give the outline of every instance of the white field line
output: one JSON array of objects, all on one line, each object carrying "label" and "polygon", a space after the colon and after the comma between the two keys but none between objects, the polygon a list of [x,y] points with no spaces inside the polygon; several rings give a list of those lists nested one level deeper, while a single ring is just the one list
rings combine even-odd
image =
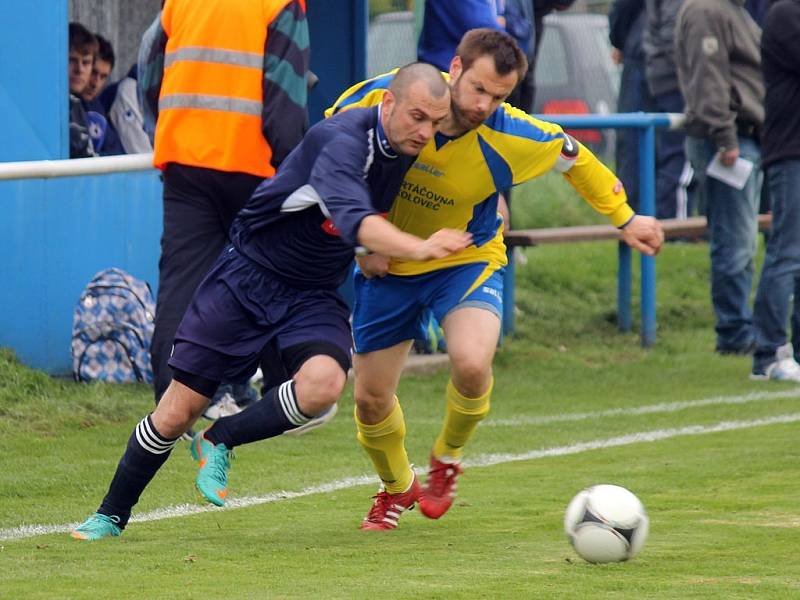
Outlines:
[{"label": "white field line", "polygon": [[481,427],[504,427],[542,425],[554,423],[580,421],[606,417],[632,416],[661,413],[670,413],[688,409],[719,405],[736,405],[754,402],[784,399],[800,399],[800,386],[795,388],[773,392],[754,392],[738,396],[722,396],[690,401],[681,401],[634,407],[617,408],[591,412],[577,413],[565,413],[553,415],[534,417],[519,416],[509,419],[489,418],[481,423]]},{"label": "white field line", "polygon": [[[750,420],[720,422],[712,425],[693,425],[677,428],[655,430],[629,434],[621,436],[530,451],[518,454],[498,454],[480,455],[464,463],[466,467],[478,468],[511,462],[569,455],[590,451],[692,435],[698,435],[737,430],[769,425],[800,422],[800,413],[782,415]],[[280,491],[264,495],[230,499],[225,508],[184,504],[155,510],[135,516],[130,521],[136,523],[147,522],[208,512],[249,507],[284,500],[377,483],[374,475],[370,474],[337,480],[305,488],[298,491]],[[26,525],[0,530],[0,542],[56,533],[70,532],[78,523],[56,525]]]}]

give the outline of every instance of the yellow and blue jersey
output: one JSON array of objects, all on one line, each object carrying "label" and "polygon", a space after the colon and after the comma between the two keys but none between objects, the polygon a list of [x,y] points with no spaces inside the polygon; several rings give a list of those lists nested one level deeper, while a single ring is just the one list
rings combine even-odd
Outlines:
[{"label": "yellow and blue jersey", "polygon": [[[426,145],[406,175],[388,217],[393,224],[404,231],[425,239],[442,227],[472,232],[473,244],[463,251],[445,258],[423,262],[392,259],[389,273],[396,275],[415,275],[453,266],[476,262],[486,263],[490,270],[504,266],[507,261],[502,235],[503,223],[497,212],[497,193],[538,176],[554,168],[563,172],[595,209],[609,216],[616,226],[625,223],[633,214],[626,201],[624,192],[612,192],[616,179],[583,145],[571,156],[561,152],[565,145],[565,134],[559,125],[538,120],[507,104],[503,104],[477,128],[452,138],[439,133]],[[352,86],[325,112],[328,116],[345,109],[375,105],[380,102],[393,76],[393,72]],[[567,144],[578,143],[569,137]],[[572,174],[574,166],[582,165]]]}]

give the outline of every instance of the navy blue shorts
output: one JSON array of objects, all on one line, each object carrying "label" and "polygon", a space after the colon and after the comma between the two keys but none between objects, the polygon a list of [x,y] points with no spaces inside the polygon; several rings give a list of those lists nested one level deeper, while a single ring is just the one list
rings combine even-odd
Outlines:
[{"label": "navy blue shorts", "polygon": [[352,342],[348,307],[336,290],[298,289],[285,284],[268,271],[243,256],[232,246],[228,245],[199,286],[178,328],[169,366],[214,381],[242,382],[247,380],[256,371],[266,345],[270,344],[278,351],[302,344],[319,348],[329,347],[329,352],[317,352],[332,355],[346,370],[350,363]]}]

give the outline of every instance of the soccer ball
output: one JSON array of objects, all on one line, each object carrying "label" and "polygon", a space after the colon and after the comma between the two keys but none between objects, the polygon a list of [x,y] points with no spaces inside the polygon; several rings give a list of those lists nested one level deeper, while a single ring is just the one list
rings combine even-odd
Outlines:
[{"label": "soccer ball", "polygon": [[575,551],[585,560],[592,563],[604,563],[625,561],[634,557],[642,548],[647,537],[649,529],[649,520],[643,505],[635,495],[625,488],[616,485],[602,484],[592,486],[579,492],[568,505],[564,520],[565,531]]}]

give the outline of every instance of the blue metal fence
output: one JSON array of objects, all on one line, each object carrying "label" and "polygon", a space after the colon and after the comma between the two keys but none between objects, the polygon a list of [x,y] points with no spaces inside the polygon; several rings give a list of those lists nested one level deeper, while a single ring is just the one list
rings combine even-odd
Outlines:
[{"label": "blue metal fence", "polygon": [[[537,115],[541,119],[557,123],[566,129],[576,129],[625,128],[638,130],[639,146],[638,156],[639,164],[640,199],[639,214],[650,216],[655,215],[655,128],[680,128],[684,116],[679,114],[643,113],[639,112],[608,115]],[[642,346],[649,347],[656,342],[656,290],[655,258],[641,255],[641,272],[640,295],[641,312],[640,335]],[[618,252],[619,262],[617,292],[619,330],[630,331],[632,327],[631,302],[632,289],[631,282],[631,248],[620,242]],[[509,252],[509,263],[504,282],[505,295],[504,302],[504,332],[509,333],[513,332],[514,315],[514,271],[513,256]]]}]

